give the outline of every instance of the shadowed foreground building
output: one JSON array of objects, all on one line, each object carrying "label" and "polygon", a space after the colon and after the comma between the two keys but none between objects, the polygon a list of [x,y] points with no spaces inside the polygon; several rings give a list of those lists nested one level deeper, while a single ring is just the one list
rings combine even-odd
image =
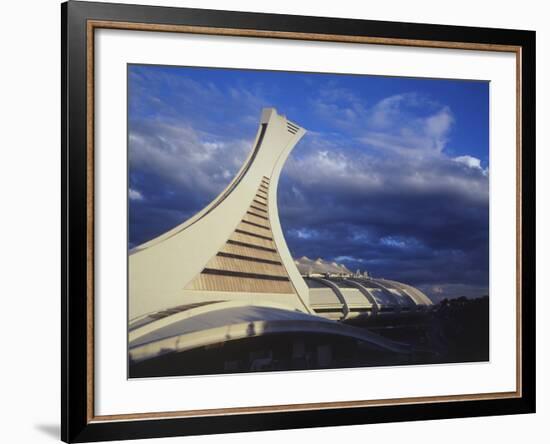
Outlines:
[{"label": "shadowed foreground building", "polygon": [[411,286],[383,279],[374,279],[365,274],[352,273],[342,265],[304,258],[294,261],[287,247],[279,221],[277,205],[277,188],[280,172],[290,152],[306,131],[269,108],[263,110],[259,127],[251,153],[233,180],[220,195],[205,208],[184,223],[131,251],[129,258],[129,347],[130,373],[132,377],[361,366],[408,363],[417,358],[411,347],[355,325],[376,325],[399,322],[403,318],[415,318],[427,312],[432,303],[426,295]]}]

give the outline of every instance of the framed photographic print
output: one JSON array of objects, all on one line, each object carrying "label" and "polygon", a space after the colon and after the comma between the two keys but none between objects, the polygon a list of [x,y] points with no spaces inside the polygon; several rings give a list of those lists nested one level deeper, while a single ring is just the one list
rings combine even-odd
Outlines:
[{"label": "framed photographic print", "polygon": [[62,440],[77,442],[535,412],[535,32],[524,31],[68,1],[62,5],[62,271]]}]

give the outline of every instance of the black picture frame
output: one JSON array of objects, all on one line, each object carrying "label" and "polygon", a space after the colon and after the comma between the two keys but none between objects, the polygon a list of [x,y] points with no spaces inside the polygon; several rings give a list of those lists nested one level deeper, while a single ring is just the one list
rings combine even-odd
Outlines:
[{"label": "black picture frame", "polygon": [[[62,331],[61,437],[64,442],[81,442],[299,428],[528,413],[535,412],[535,86],[535,32],[529,31],[313,17],[70,1],[61,5],[62,103],[62,162],[61,166],[62,204],[62,296]],[[268,411],[241,411],[229,415],[205,414],[184,417],[152,417],[144,419],[98,419],[93,417],[93,401],[90,397],[90,375],[94,373],[89,358],[91,340],[93,336],[93,313],[88,296],[90,289],[90,255],[89,246],[90,192],[88,147],[90,142],[87,80],[90,75],[87,45],[90,20],[103,21],[264,31],[438,42],[444,47],[455,42],[486,45],[510,45],[518,48],[521,59],[518,73],[521,77],[520,104],[521,181],[520,185],[521,255],[518,259],[522,274],[518,289],[521,295],[519,330],[521,356],[519,380],[522,389],[519,396],[494,399],[441,400],[437,402],[391,403],[369,406],[337,406],[314,409],[284,409]]]}]

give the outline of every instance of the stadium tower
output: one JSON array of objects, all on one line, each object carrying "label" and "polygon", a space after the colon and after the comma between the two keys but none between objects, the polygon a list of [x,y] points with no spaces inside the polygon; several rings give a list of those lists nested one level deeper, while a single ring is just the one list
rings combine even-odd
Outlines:
[{"label": "stadium tower", "polygon": [[[408,347],[346,322],[354,319],[360,322],[385,318],[393,322],[388,314],[399,316],[420,312],[432,302],[417,289],[397,282],[371,278],[368,274],[352,275],[347,268],[338,264],[304,258],[294,261],[285,242],[278,215],[277,188],[280,174],[287,157],[306,131],[269,107],[262,111],[259,126],[251,152],[234,179],[208,206],[191,218],[160,236],[135,248],[129,255],[129,339],[130,376],[153,376],[299,368],[323,368],[353,362],[371,365],[383,362],[401,363],[411,353]],[[358,353],[358,343],[369,351]],[[339,357],[346,349],[349,355]]]}]

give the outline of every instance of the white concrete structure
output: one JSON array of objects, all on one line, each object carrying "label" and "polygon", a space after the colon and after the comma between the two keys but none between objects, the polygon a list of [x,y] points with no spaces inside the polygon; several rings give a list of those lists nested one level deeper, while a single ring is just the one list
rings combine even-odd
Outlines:
[{"label": "white concrete structure", "polygon": [[[218,197],[193,217],[171,230],[131,251],[129,258],[129,342],[131,362],[135,364],[150,359],[238,340],[277,335],[296,337],[339,337],[351,342],[359,341],[385,353],[407,353],[401,345],[362,329],[334,322],[360,316],[372,316],[390,306],[401,312],[400,304],[408,308],[427,303],[419,292],[389,281],[385,284],[355,280],[351,284],[344,280],[352,274],[345,266],[320,260],[314,261],[304,258],[295,262],[292,258],[283,236],[277,209],[277,185],[282,168],[291,151],[306,131],[269,107],[262,111],[260,124],[251,153],[234,179]],[[297,266],[308,270],[302,275]],[[337,275],[337,281],[331,280],[331,273]],[[316,277],[311,273],[324,274]]]}]

